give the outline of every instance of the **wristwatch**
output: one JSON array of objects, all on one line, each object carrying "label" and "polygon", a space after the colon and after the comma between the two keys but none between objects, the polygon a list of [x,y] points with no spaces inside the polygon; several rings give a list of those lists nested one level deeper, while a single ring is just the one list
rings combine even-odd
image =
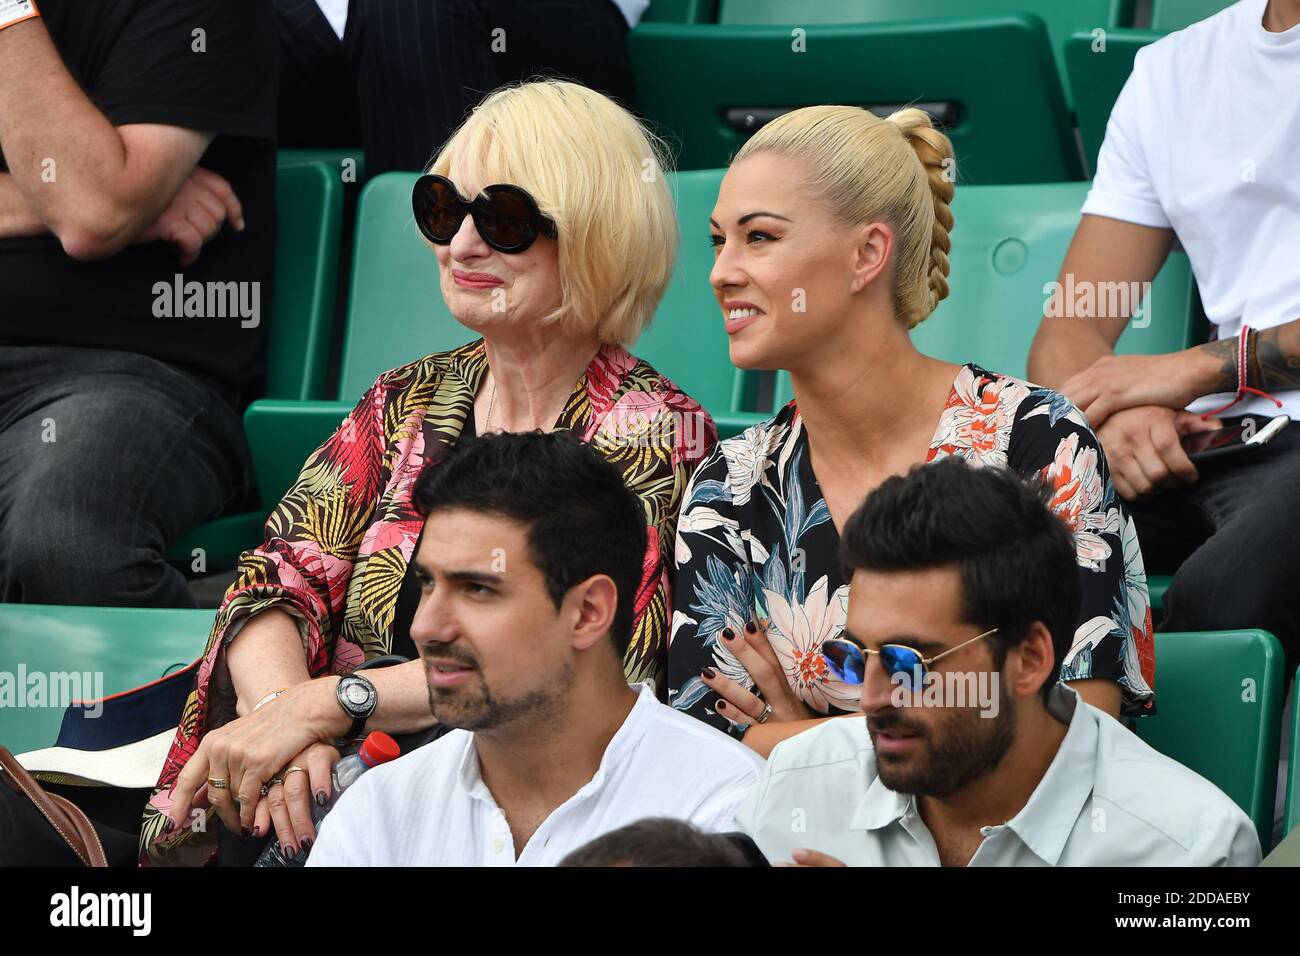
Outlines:
[{"label": "wristwatch", "polygon": [[376,688],[367,678],[354,674],[341,677],[336,689],[336,698],[343,710],[354,719],[346,739],[354,739],[360,735],[368,719],[376,710],[378,703],[378,693]]}]

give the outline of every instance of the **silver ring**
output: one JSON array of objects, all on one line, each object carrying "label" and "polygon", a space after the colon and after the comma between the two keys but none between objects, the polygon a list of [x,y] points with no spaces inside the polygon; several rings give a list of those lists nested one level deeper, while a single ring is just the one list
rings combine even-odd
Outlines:
[{"label": "silver ring", "polygon": [[757,723],[762,724],[766,722],[772,713],[773,709],[769,702],[765,706],[763,711],[756,720]]}]

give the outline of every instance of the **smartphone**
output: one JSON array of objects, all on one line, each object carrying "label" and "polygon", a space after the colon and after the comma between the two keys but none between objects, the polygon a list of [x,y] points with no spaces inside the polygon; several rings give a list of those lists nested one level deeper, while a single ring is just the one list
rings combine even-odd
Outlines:
[{"label": "smartphone", "polygon": [[1290,423],[1290,418],[1284,414],[1270,419],[1261,426],[1256,419],[1249,417],[1234,425],[1212,431],[1195,433],[1182,436],[1182,445],[1190,460],[1196,462],[1266,445],[1285,427]]}]

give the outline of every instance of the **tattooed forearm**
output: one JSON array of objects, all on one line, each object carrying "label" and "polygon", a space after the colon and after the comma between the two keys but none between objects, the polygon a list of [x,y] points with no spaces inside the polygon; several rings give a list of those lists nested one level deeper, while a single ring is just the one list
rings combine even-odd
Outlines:
[{"label": "tattooed forearm", "polygon": [[1282,390],[1300,388],[1300,319],[1276,327],[1256,332],[1255,360],[1251,362],[1247,384],[1265,390]]},{"label": "tattooed forearm", "polygon": [[1217,378],[1207,393],[1222,392],[1235,392],[1237,388],[1237,360],[1238,342],[1235,338],[1215,340],[1198,347],[1205,353],[1221,360]]},{"label": "tattooed forearm", "polygon": [[1204,354],[1218,360],[1219,364],[1214,380],[1206,383],[1210,392],[1235,392],[1240,384],[1267,391],[1300,388],[1300,320],[1294,320],[1277,327],[1251,332],[1248,338],[1246,381],[1239,384],[1237,368],[1239,342],[1237,337],[1213,341],[1197,347]]}]

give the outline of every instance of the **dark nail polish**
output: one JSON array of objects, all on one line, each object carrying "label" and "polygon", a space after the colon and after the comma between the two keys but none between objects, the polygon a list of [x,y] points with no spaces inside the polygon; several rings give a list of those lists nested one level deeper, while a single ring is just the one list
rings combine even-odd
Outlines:
[{"label": "dark nail polish", "polygon": [[716,706],[716,710],[720,711],[725,709],[727,705],[725,701],[719,700]]},{"label": "dark nail polish", "polygon": [[254,838],[260,839],[263,834],[260,825],[253,827],[252,834]]},{"label": "dark nail polish", "polygon": [[252,834],[252,831],[247,827],[242,827],[240,836],[241,840],[247,841]]},{"label": "dark nail polish", "polygon": [[751,621],[746,623],[745,626],[746,631],[750,634],[754,634],[757,633],[757,628],[755,624]]},{"label": "dark nail polish", "polygon": [[313,844],[312,839],[304,839],[300,851],[304,856],[308,854]]},{"label": "dark nail polish", "polygon": [[732,640],[736,637],[734,632],[731,628],[727,627],[723,629],[722,634],[723,638],[728,641]]},{"label": "dark nail polish", "polygon": [[176,825],[174,820],[169,817],[166,820],[163,826],[163,832],[170,833],[174,830]]},{"label": "dark nail polish", "polygon": [[702,670],[702,674],[705,678],[712,679],[716,676],[715,670],[711,667],[706,667]]},{"label": "dark nail polish", "polygon": [[315,793],[315,801],[319,807],[323,807],[327,804],[327,797],[325,791],[320,790]]},{"label": "dark nail polish", "polygon": [[282,845],[282,853],[289,862],[297,862],[299,853],[298,849],[291,846]]}]

